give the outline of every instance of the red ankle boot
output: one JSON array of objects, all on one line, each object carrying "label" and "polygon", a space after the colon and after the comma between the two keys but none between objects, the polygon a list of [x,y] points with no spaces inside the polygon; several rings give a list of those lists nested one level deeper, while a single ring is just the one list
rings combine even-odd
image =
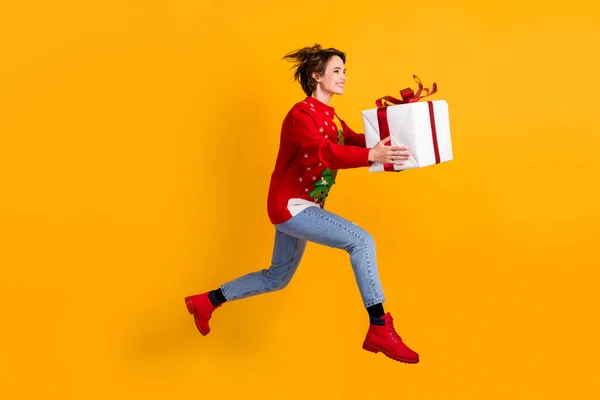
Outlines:
[{"label": "red ankle boot", "polygon": [[386,322],[382,326],[371,324],[363,344],[363,349],[375,353],[381,352],[387,356],[397,361],[408,363],[419,363],[419,355],[404,344],[401,338],[394,329],[392,316],[388,313],[381,318]]},{"label": "red ankle boot", "polygon": [[211,318],[213,311],[222,305],[214,307],[208,296],[208,292],[202,294],[186,297],[185,300],[189,313],[193,315],[196,326],[202,335],[207,335],[210,331],[209,321]]}]

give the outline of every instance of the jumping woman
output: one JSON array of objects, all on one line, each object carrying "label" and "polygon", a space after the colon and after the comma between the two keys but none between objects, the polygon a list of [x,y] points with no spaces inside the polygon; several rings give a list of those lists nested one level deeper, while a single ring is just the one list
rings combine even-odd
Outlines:
[{"label": "jumping woman", "polygon": [[367,167],[373,162],[402,165],[409,157],[407,146],[386,146],[390,138],[386,138],[372,148],[367,148],[364,135],[355,133],[335,112],[329,104],[333,95],[343,95],[346,78],[346,54],[333,48],[324,49],[317,44],[288,53],[284,59],[294,63],[295,73],[294,77],[300,84],[307,97],[294,105],[283,120],[278,154],[271,178],[267,202],[268,215],[275,228],[274,246],[270,267],[247,274],[221,285],[218,289],[185,298],[188,311],[193,315],[196,326],[203,336],[210,332],[209,322],[214,311],[225,303],[286,288],[298,267],[308,241],[349,252],[350,261],[361,297],[369,316],[369,325],[363,345],[363,349],[376,353],[380,352],[395,360],[407,363],[419,363],[419,355],[405,345],[395,329],[391,314],[384,311],[385,298],[378,272],[374,239],[369,233],[352,222],[323,208],[339,169]]}]

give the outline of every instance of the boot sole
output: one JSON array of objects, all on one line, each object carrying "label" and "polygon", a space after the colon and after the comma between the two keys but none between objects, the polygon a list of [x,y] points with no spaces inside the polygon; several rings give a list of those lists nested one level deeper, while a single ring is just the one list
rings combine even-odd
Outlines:
[{"label": "boot sole", "polygon": [[[198,318],[196,313],[195,308],[191,299],[191,297],[186,297],[185,300],[186,306],[189,313],[190,314],[194,316],[195,322],[197,318]],[[201,329],[197,323],[196,322],[196,326],[200,333],[204,336],[205,336],[210,332],[206,332]]]},{"label": "boot sole", "polygon": [[419,360],[404,359],[399,357],[396,357],[387,353],[386,351],[374,345],[364,342],[362,347],[363,349],[373,353],[378,353],[380,352],[389,358],[394,360],[397,361],[409,364],[415,364],[419,363]]}]

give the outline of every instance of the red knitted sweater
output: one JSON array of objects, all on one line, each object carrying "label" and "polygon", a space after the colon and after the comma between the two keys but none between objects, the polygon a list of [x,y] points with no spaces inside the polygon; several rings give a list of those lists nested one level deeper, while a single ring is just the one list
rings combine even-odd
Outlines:
[{"label": "red knitted sweater", "polygon": [[[282,125],[279,151],[271,178],[267,202],[268,215],[273,224],[279,224],[291,219],[292,215],[288,209],[288,201],[293,198],[311,201],[323,208],[331,187],[335,182],[337,170],[369,166],[368,157],[370,149],[366,148],[364,135],[355,133],[346,123],[337,117],[333,108],[310,96],[294,105],[285,118]],[[340,120],[341,128],[334,121],[334,116]]]}]

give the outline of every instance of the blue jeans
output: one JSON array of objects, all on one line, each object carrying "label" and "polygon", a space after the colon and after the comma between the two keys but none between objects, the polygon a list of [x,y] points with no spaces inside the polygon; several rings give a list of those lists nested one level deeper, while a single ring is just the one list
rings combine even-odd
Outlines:
[{"label": "blue jeans", "polygon": [[286,287],[292,278],[301,260],[308,241],[344,250],[349,253],[352,267],[364,305],[368,307],[385,301],[377,266],[374,240],[370,234],[355,224],[330,212],[318,207],[308,207],[284,223],[275,225],[276,230],[274,247],[271,264],[269,268],[250,273],[220,286],[224,296],[228,300],[235,300],[282,289]]}]

